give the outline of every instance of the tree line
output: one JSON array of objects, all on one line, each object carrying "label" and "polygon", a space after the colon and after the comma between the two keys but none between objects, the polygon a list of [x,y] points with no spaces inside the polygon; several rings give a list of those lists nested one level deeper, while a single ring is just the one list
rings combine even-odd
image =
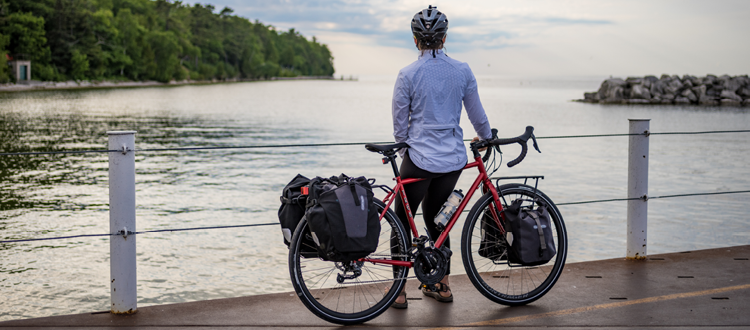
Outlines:
[{"label": "tree line", "polygon": [[86,80],[154,80],[164,82],[187,79],[200,80],[242,78],[265,78],[279,76],[333,76],[332,54],[327,46],[318,42],[314,36],[310,41],[293,28],[287,31],[277,31],[273,26],[234,15],[231,8],[226,7],[219,11],[210,4],[187,5],[179,1],[159,0],[10,0],[0,0],[0,82],[7,82],[10,78],[6,54],[14,58],[32,60],[32,79],[44,81]]}]

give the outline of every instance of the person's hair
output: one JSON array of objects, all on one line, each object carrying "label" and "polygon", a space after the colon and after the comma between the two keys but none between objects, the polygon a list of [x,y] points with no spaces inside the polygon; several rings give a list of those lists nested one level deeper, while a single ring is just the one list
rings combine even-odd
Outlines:
[{"label": "person's hair", "polygon": [[419,40],[417,44],[417,48],[421,51],[442,49],[444,45],[442,41],[438,42],[433,42],[429,45],[427,45],[425,40]]}]

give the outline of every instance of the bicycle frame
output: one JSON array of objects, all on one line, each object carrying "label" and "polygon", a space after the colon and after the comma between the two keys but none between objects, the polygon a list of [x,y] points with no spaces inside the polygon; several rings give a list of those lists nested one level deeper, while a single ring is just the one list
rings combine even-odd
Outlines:
[{"label": "bicycle frame", "polygon": [[[496,208],[490,208],[493,218],[502,234],[505,234],[505,230],[500,219],[502,216],[504,220],[503,208],[497,190],[488,177],[483,161],[480,156],[475,156],[474,162],[467,164],[461,171],[477,167],[479,172],[471,187],[468,191],[442,232],[434,244],[435,248],[439,249],[444,243],[448,235],[467,205],[473,195],[482,183],[487,190],[492,193]],[[394,178],[396,185],[392,191],[389,191],[383,201],[387,205],[379,217],[382,220],[394,201],[397,195],[400,197],[405,208],[409,225],[413,238],[419,237],[415,222],[406,195],[404,188],[405,185],[424,180],[423,178],[413,178],[401,179],[400,174]],[[365,258],[361,261],[371,262],[377,264],[384,264],[396,266],[413,267],[413,261],[405,261]],[[425,219],[426,222],[432,219]]]}]

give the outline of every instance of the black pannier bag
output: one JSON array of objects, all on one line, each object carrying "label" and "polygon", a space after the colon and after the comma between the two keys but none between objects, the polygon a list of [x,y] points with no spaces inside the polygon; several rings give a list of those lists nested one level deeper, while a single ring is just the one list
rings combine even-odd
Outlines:
[{"label": "black pannier bag", "polygon": [[[289,247],[294,232],[298,224],[305,214],[305,207],[307,200],[307,195],[301,195],[301,189],[309,184],[311,180],[299,173],[295,178],[290,181],[284,188],[280,197],[281,203],[278,213],[278,215],[285,244]],[[308,233],[303,239],[301,250],[307,254],[317,252],[317,247],[312,239],[311,235]]]},{"label": "black pannier bag", "polygon": [[311,231],[312,237],[318,248],[318,254],[320,258],[330,261],[343,262],[355,260],[366,256],[376,250],[381,229],[378,214],[373,200],[374,196],[369,182],[365,177],[351,178],[343,174],[338,177],[325,178],[317,177],[311,180],[309,187],[309,193],[305,215]]},{"label": "black pannier bag", "polygon": [[494,261],[507,260],[507,247],[506,241],[496,223],[490,211],[486,211],[481,220],[481,236],[480,247],[478,253],[481,256],[490,259]]},{"label": "black pannier bag", "polygon": [[550,216],[546,206],[542,204],[535,211],[533,208],[521,207],[523,200],[519,199],[512,202],[504,211],[509,230],[506,234],[506,240],[510,248],[508,250],[508,258],[509,262],[529,266],[545,264],[555,256],[556,252],[550,221]]}]

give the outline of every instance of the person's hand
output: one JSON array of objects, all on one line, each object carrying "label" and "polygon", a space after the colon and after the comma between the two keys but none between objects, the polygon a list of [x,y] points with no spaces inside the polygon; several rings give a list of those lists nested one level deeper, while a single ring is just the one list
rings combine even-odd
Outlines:
[{"label": "person's hand", "polygon": [[[478,141],[480,140],[479,137],[474,137],[471,142],[473,143]],[[482,152],[484,151],[488,148],[486,147],[480,149],[477,151]]]}]

